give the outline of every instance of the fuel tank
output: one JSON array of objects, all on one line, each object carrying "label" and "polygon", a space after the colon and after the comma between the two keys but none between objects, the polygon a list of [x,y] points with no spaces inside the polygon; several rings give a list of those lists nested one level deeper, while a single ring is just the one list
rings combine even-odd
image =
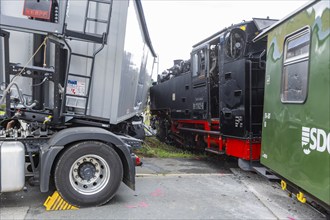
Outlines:
[{"label": "fuel tank", "polygon": [[0,142],[0,192],[10,192],[19,191],[23,189],[25,182],[25,150],[24,145],[20,142]]}]

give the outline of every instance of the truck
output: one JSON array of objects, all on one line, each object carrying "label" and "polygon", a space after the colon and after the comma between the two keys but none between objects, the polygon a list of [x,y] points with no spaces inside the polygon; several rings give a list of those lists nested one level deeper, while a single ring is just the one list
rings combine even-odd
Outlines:
[{"label": "truck", "polygon": [[133,148],[141,146],[141,141],[144,137],[141,114],[146,106],[148,91],[157,56],[153,48],[148,31],[141,1],[125,0],[118,1],[108,0],[84,0],[80,1],[58,0],[18,0],[18,1],[0,1],[0,80],[1,84],[0,161],[0,193],[21,191],[28,182],[39,186],[41,192],[48,192],[52,183],[64,200],[76,207],[97,206],[107,203],[114,196],[122,181],[131,189],[135,190],[135,166],[140,163],[139,159],[133,152]]}]

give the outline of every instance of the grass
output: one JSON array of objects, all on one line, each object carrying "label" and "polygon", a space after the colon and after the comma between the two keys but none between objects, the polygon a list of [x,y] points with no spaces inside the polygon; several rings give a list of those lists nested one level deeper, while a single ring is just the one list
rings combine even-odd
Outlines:
[{"label": "grass", "polygon": [[167,158],[199,158],[203,156],[202,154],[195,154],[189,151],[178,148],[164,143],[159,141],[156,137],[146,137],[142,148],[135,150],[135,152],[138,156],[143,157]]}]

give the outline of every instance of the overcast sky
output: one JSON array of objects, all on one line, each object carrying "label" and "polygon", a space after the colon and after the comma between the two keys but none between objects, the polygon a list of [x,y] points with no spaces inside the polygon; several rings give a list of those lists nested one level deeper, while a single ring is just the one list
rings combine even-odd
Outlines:
[{"label": "overcast sky", "polygon": [[[244,20],[248,21],[254,18],[264,18],[268,16],[272,19],[280,19],[289,14],[308,2],[301,0],[279,0],[275,1],[265,0],[254,1],[246,0],[242,1],[232,0],[150,0],[142,0],[145,16],[153,46],[159,57],[159,73],[166,69],[172,67],[174,59],[189,59],[190,53],[193,45],[226,27],[232,24],[239,23]],[[156,79],[156,73],[152,78]]]}]

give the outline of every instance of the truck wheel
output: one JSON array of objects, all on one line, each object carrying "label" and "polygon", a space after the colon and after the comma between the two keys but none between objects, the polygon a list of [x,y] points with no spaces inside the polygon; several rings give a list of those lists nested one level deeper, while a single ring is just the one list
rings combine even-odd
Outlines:
[{"label": "truck wheel", "polygon": [[115,194],[120,185],[123,175],[123,169],[121,160],[115,150],[111,147],[103,143],[94,141],[88,141],[75,144],[63,153],[59,159],[55,169],[55,185],[58,191],[64,199],[71,204],[78,207],[97,206],[107,203]]}]

